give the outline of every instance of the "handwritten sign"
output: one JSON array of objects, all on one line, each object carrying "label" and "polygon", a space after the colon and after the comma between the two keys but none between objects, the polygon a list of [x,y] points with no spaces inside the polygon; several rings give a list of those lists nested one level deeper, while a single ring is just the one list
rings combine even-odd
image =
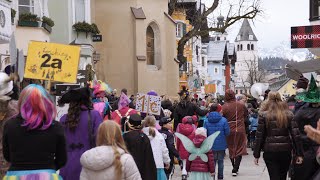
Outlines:
[{"label": "handwritten sign", "polygon": [[33,41],[29,43],[27,59],[25,69],[25,78],[47,80],[55,81],[59,82],[76,83],[77,79],[78,66],[79,62],[80,54],[80,47],[76,46],[64,45],[60,44],[41,42],[37,42]]},{"label": "handwritten sign", "polygon": [[136,110],[137,110],[144,113],[156,115],[160,115],[161,109],[161,97],[159,96],[155,96],[143,94],[137,94],[136,101]]}]

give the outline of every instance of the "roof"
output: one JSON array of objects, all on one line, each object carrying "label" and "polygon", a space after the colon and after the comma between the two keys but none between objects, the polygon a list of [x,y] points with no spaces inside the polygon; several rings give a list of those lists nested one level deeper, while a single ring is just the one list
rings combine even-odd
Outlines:
[{"label": "roof", "polygon": [[208,61],[222,61],[223,59],[226,46],[226,41],[211,41],[208,43],[207,52]]},{"label": "roof", "polygon": [[[244,19],[244,20],[241,27],[239,32],[235,40],[235,42],[244,41],[258,41],[252,29],[248,20],[249,19]],[[253,39],[251,40],[249,40],[249,35],[253,35]],[[240,34],[240,39],[238,39],[238,37]]]},{"label": "roof", "polygon": [[235,44],[231,43],[227,43],[227,47],[228,55],[231,56],[235,54]]},{"label": "roof", "polygon": [[292,79],[297,81],[299,78],[301,74],[306,73],[315,72],[319,72],[320,70],[320,59],[316,59],[312,60],[309,60],[300,62],[296,62],[288,63],[285,68],[286,70],[287,77],[291,78]]}]

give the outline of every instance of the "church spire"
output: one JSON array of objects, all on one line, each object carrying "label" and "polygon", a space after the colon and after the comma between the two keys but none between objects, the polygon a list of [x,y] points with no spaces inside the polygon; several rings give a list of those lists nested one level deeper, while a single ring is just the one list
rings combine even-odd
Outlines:
[{"label": "church spire", "polygon": [[252,29],[248,20],[249,19],[244,19],[244,20],[241,27],[239,32],[236,38],[235,42],[244,41],[258,41]]}]

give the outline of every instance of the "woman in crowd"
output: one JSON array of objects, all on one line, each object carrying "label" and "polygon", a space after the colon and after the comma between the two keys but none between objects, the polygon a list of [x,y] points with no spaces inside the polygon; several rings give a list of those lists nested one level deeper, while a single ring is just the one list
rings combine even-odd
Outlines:
[{"label": "woman in crowd", "polygon": [[56,171],[65,165],[67,159],[66,144],[63,128],[60,123],[54,120],[56,113],[56,109],[50,95],[42,86],[31,84],[24,89],[21,93],[18,104],[19,114],[6,122],[3,134],[3,155],[6,160],[11,163],[9,170],[4,179],[34,179],[49,180],[54,178],[58,178]]},{"label": "woman in crowd", "polygon": [[270,91],[268,95],[268,99],[266,100],[265,104],[259,113],[258,128],[256,132],[256,138],[254,150],[255,164],[258,165],[261,150],[265,151],[263,157],[267,166],[269,174],[271,180],[286,180],[287,174],[291,160],[291,152],[294,147],[297,157],[296,161],[294,160],[297,164],[301,164],[303,159],[302,158],[303,153],[302,150],[302,145],[300,139],[300,135],[299,130],[295,121],[293,121],[293,114],[289,109],[287,103],[282,101],[281,96],[278,92],[274,92]]},{"label": "woman in crowd", "polygon": [[119,125],[123,126],[123,122],[121,122],[121,119],[124,117],[126,117],[133,114],[137,114],[137,112],[136,110],[129,107],[129,105],[131,102],[131,101],[123,91],[118,102],[118,106],[117,104],[118,109],[113,112],[112,112],[111,116],[112,120],[113,120],[119,124]]},{"label": "woman in crowd", "polygon": [[133,158],[127,150],[123,139],[121,130],[119,125],[113,121],[106,121],[100,125],[98,131],[96,145],[97,143],[97,147],[87,151],[82,155],[80,161],[83,167],[81,172],[80,179],[83,180],[88,180],[93,179],[98,180],[102,179],[125,180],[140,180],[141,178],[139,171],[135,163]]},{"label": "woman in crowd", "polygon": [[230,89],[226,91],[225,98],[225,103],[222,107],[222,111],[223,115],[228,121],[228,122],[230,129],[230,134],[227,138],[227,142],[228,146],[230,159],[233,167],[232,174],[233,176],[237,176],[240,165],[242,158],[243,155],[247,155],[246,143],[247,137],[246,138],[245,120],[247,119],[248,115],[248,111],[244,103],[237,101],[236,100],[234,91],[230,90]]},{"label": "woman in crowd", "polygon": [[156,164],[157,170],[157,180],[166,180],[167,178],[165,173],[164,168],[168,169],[170,165],[170,160],[168,148],[167,149],[166,143],[163,136],[158,131],[155,126],[156,126],[156,120],[154,116],[148,116],[145,118],[143,132],[147,135],[150,141],[153,153],[153,156]]},{"label": "woman in crowd", "polygon": [[79,180],[80,176],[81,169],[80,158],[83,153],[91,148],[95,147],[95,138],[98,128],[102,121],[102,118],[98,111],[92,110],[91,98],[90,97],[91,91],[87,88],[78,88],[70,91],[63,95],[59,101],[59,104],[69,103],[68,114],[63,115],[60,120],[60,121],[64,126],[66,137],[67,142],[68,160],[66,165],[60,170],[60,174],[64,180]]}]

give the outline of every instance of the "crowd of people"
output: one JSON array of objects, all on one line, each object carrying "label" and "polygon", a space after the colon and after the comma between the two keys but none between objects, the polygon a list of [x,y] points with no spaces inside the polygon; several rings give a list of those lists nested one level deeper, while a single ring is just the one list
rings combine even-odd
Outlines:
[{"label": "crowd of people", "polygon": [[[86,87],[71,90],[62,95],[58,102],[59,106],[69,105],[68,112],[59,119],[55,119],[57,114],[56,106],[49,92],[39,85],[32,84],[24,88],[19,94],[19,89],[14,83],[14,78],[0,71],[0,178],[7,180],[15,178],[29,180],[36,179],[47,180],[51,179],[80,180],[94,179],[98,180],[107,179],[118,180],[122,179],[133,180],[162,180],[171,179],[177,167],[181,168],[181,175],[183,179],[208,180],[216,178],[220,180],[224,179],[224,163],[227,149],[233,169],[230,173],[235,177],[241,172],[240,166],[243,156],[248,155],[248,148],[253,148],[254,164],[259,165],[259,159],[262,152],[271,180],[286,180],[288,173],[292,180],[315,180],[320,179],[320,121],[320,90],[312,76],[310,81],[304,77],[300,78],[297,84],[297,94],[285,101],[278,92],[266,91],[264,100],[260,101],[247,94],[237,96],[233,90],[226,90],[224,100],[220,101],[210,95],[202,99],[192,95],[185,87],[179,92],[180,101],[173,101],[166,97],[162,99],[160,115],[145,114],[135,109],[134,96],[128,97],[127,90],[122,88],[119,98],[115,90],[110,91],[105,83],[97,81]],[[151,90],[147,95],[158,96],[157,92]]]}]

